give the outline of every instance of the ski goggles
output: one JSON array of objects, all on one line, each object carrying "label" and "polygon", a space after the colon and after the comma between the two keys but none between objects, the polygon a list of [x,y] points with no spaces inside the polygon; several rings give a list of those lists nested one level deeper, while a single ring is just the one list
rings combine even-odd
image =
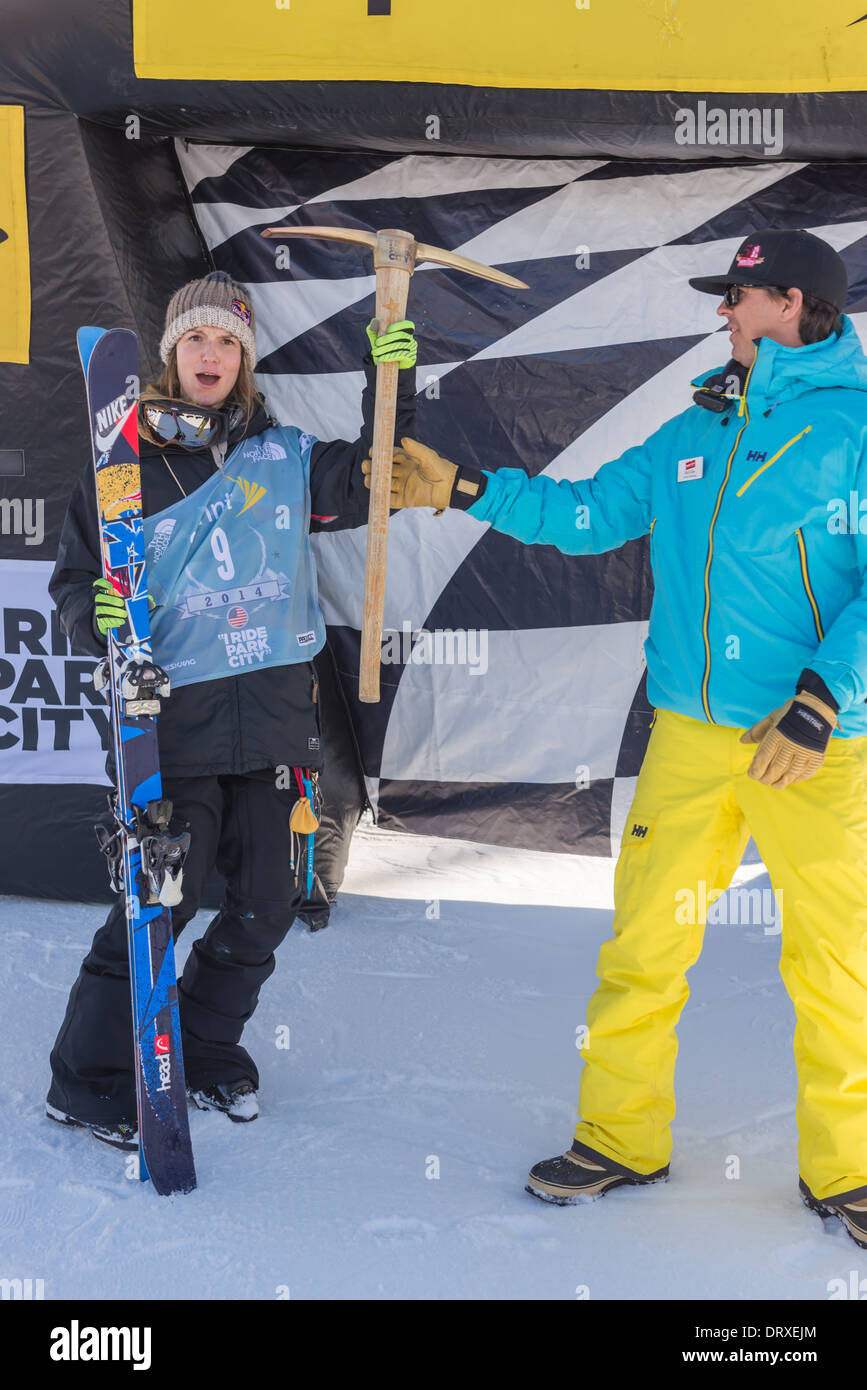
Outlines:
[{"label": "ski goggles", "polygon": [[237,406],[227,410],[200,407],[166,398],[139,401],[139,420],[152,435],[162,443],[192,450],[220,445],[226,442],[239,413]]},{"label": "ski goggles", "polygon": [[729,307],[735,307],[739,301],[743,290],[753,288],[766,289],[777,289],[781,287],[764,284],[733,284],[726,285],[723,296],[725,304]]}]

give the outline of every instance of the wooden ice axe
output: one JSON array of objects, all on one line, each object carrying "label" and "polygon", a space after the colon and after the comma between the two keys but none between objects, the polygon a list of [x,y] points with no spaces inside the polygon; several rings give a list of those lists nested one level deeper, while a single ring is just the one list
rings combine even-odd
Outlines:
[{"label": "wooden ice axe", "polygon": [[[378,365],[375,410],[360,664],[359,697],[362,702],[377,703],[380,697],[380,666],[387,560],[388,524],[399,368],[396,362]],[[513,288],[529,288],[524,282],[469,258],[441,248],[417,242],[409,232],[393,229],[372,232],[348,227],[306,226],[268,228],[260,234],[265,237],[311,236],[353,242],[369,247],[373,252],[376,277],[375,312],[378,336],[405,317],[410,277],[417,263],[426,261],[458,269]]]}]

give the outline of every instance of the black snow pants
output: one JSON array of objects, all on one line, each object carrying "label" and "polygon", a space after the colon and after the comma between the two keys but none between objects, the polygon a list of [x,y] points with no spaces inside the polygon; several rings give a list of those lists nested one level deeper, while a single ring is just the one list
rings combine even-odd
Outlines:
[{"label": "black snow pants", "polygon": [[[163,780],[163,794],[174,802],[174,818],[189,822],[191,843],[184,869],[182,902],[171,911],[175,939],[197,910],[208,871],[214,863],[228,883],[223,904],[201,938],[194,943],[178,987],[186,1084],[194,1088],[248,1079],[258,1089],[259,1077],[255,1063],[240,1043],[243,1028],[256,1006],[261,987],[275,969],[274,952],[286,935],[305,896],[304,854],[297,889],[290,863],[289,819],[298,790],[277,787],[274,768],[245,773]],[[137,1122],[127,938],[123,898],[120,894],[94,939],[69,998],[65,1017],[51,1054],[52,1079],[47,1103],[86,1123]]]}]

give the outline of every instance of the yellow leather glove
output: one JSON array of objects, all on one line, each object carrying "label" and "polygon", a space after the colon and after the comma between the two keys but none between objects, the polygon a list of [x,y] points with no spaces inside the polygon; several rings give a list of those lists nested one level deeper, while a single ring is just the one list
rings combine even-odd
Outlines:
[{"label": "yellow leather glove", "polygon": [[[482,495],[486,478],[478,470],[462,468],[438,455],[433,449],[405,436],[401,441],[402,447],[395,447],[393,453],[390,506],[393,510],[408,507],[432,507],[440,511],[450,506],[465,508]],[[368,458],[362,462],[365,484],[369,489],[372,460]]]},{"label": "yellow leather glove", "polygon": [[746,744],[755,743],[759,745],[748,770],[748,775],[768,786],[781,789],[813,776],[822,765],[833,730],[838,721],[836,712],[818,697],[806,690],[801,692],[746,731],[739,740]]}]

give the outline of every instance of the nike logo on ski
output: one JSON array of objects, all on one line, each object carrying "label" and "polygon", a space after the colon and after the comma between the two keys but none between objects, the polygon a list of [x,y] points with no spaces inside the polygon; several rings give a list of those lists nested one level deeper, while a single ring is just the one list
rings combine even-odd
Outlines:
[{"label": "nike logo on ski", "polygon": [[128,396],[124,394],[116,399],[107,406],[95,412],[95,433],[97,446],[100,452],[104,453],[110,450],[121,431],[128,415],[135,407],[135,402],[130,403]]}]

